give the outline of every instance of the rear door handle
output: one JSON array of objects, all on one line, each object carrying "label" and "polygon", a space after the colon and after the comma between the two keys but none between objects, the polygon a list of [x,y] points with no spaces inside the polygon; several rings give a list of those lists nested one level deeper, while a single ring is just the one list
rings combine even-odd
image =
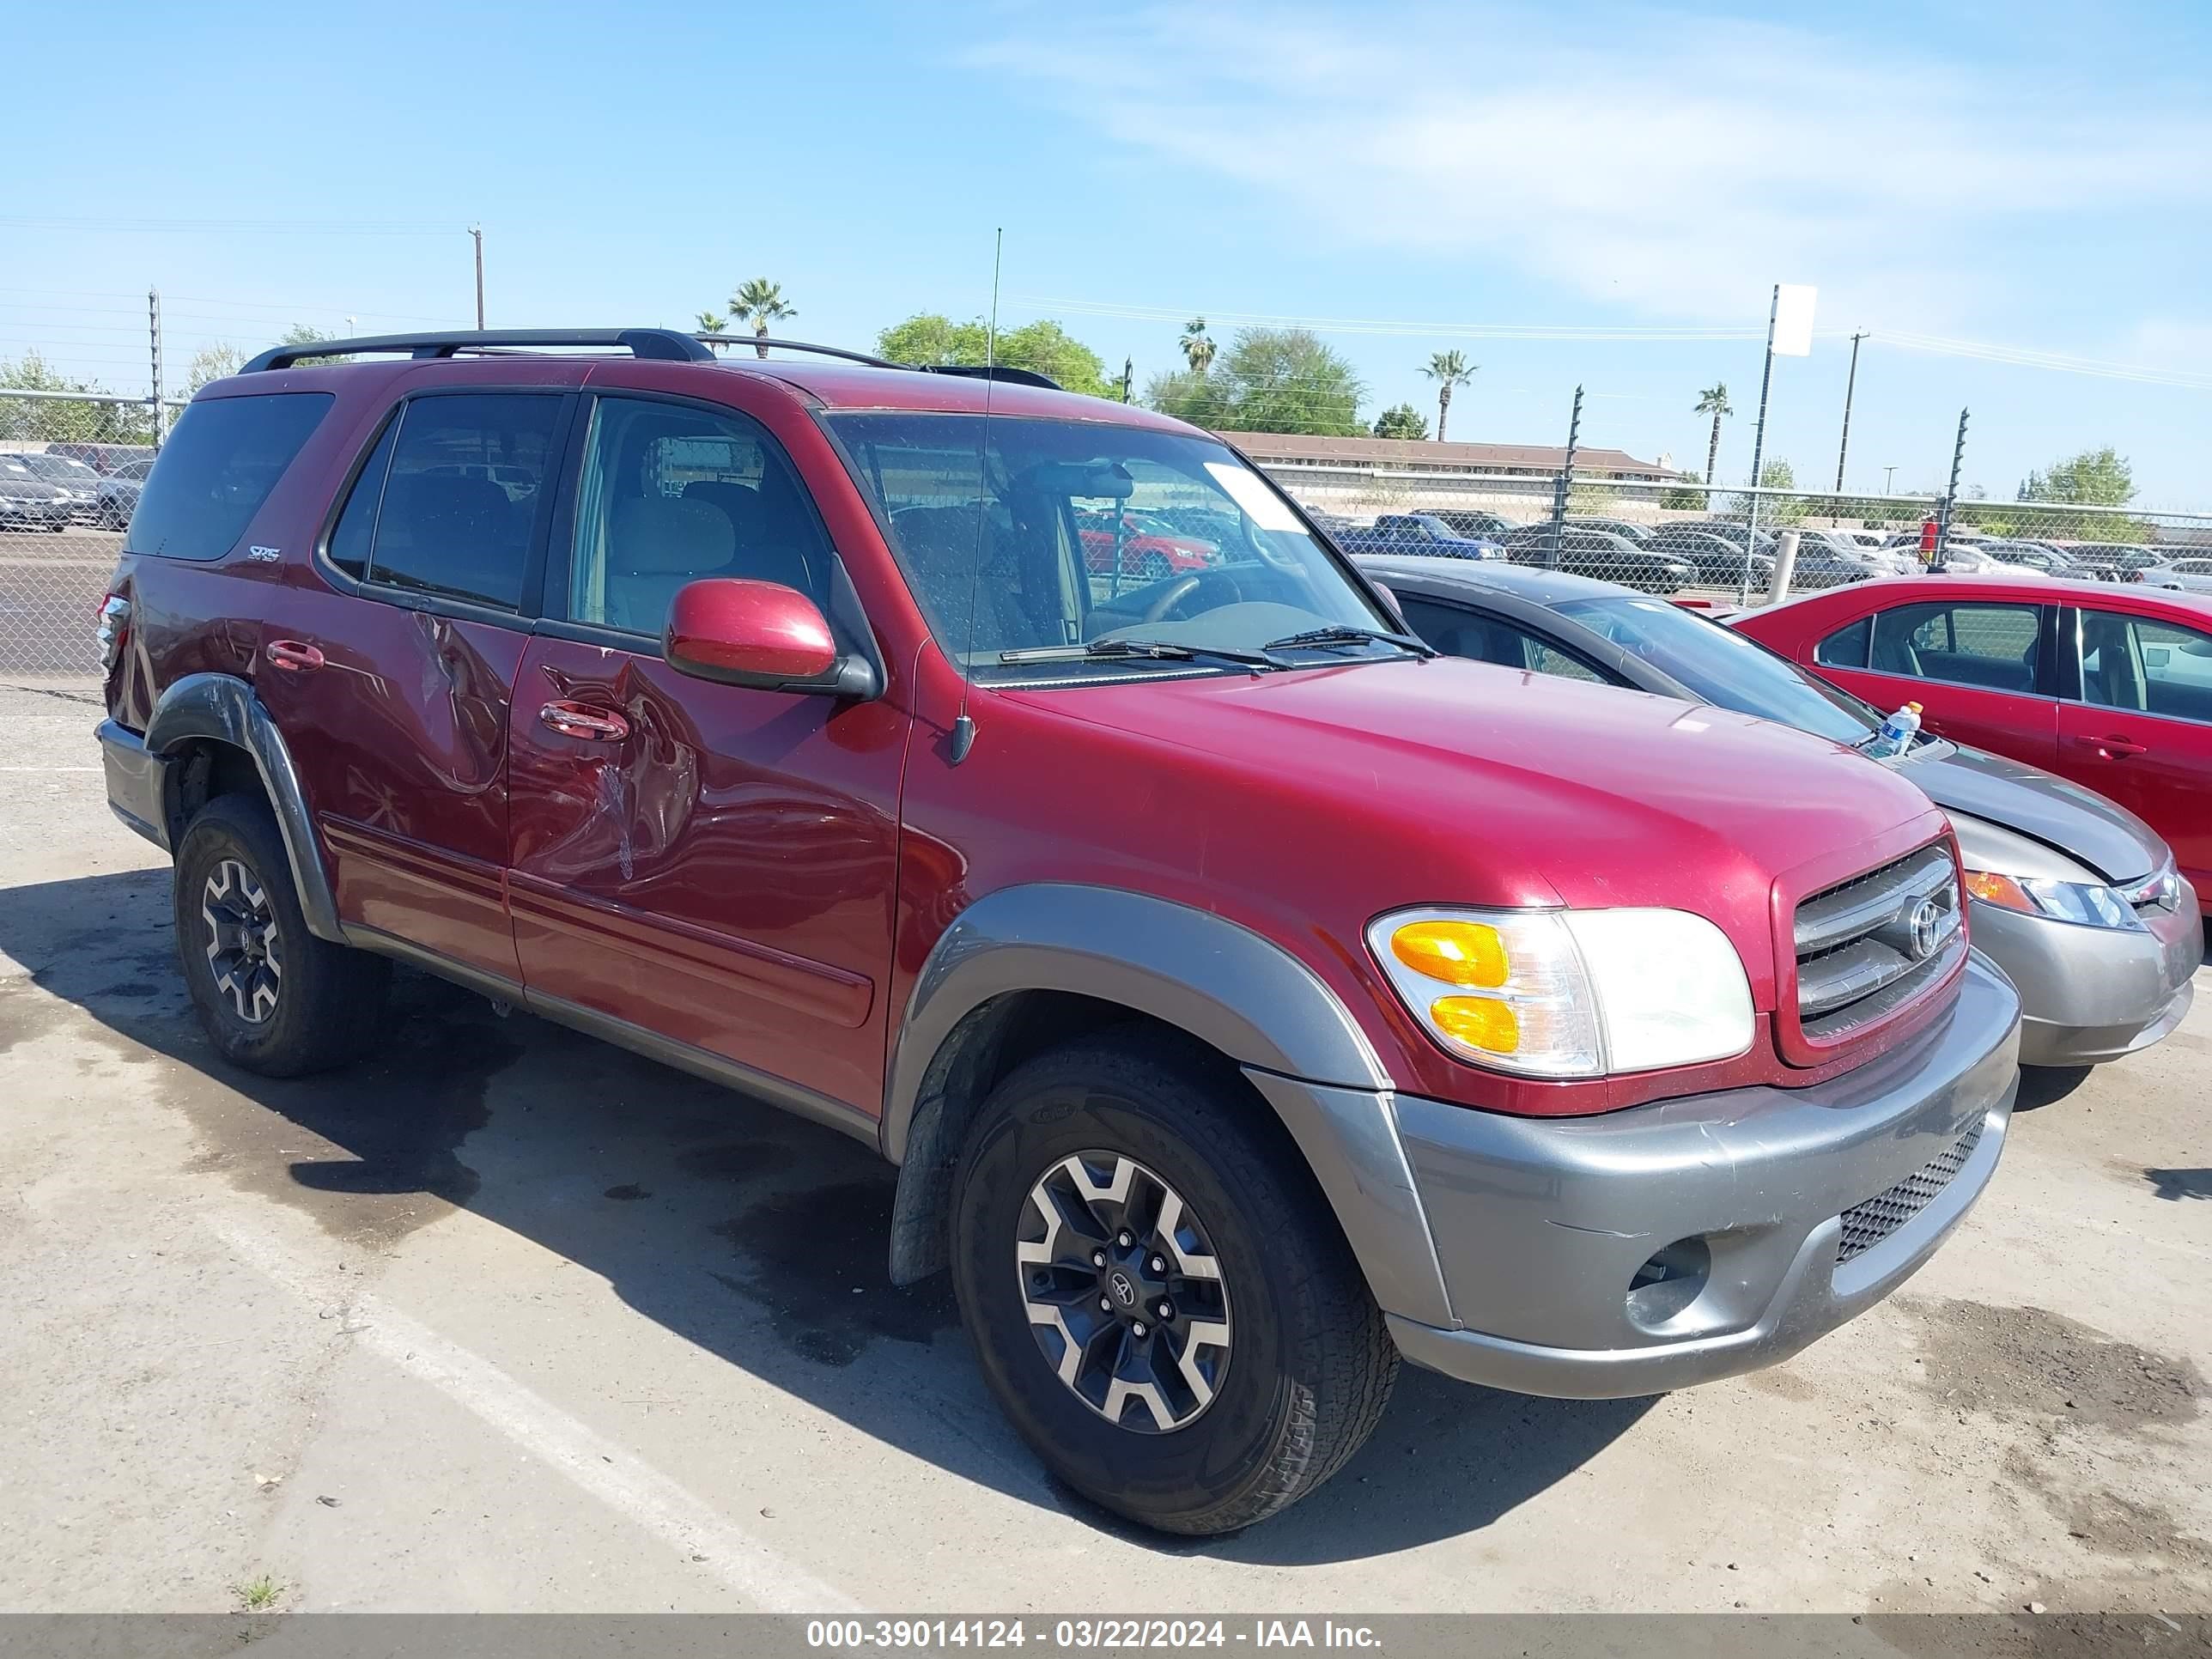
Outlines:
[{"label": "rear door handle", "polygon": [[544,705],[538,716],[542,724],[562,735],[591,741],[618,742],[629,736],[629,723],[618,714],[574,702],[556,701]]},{"label": "rear door handle", "polygon": [[2122,758],[2141,755],[2148,752],[2146,745],[2118,737],[2100,737],[2081,735],[2075,738],[2077,743],[2094,749],[2109,758]]},{"label": "rear door handle", "polygon": [[326,662],[324,654],[313,645],[290,640],[280,640],[269,642],[264,652],[268,660],[276,667],[295,672],[319,669]]}]

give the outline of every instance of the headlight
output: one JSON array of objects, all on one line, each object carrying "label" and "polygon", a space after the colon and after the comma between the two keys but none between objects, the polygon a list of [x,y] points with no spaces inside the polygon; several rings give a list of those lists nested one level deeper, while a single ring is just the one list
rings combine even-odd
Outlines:
[{"label": "headlight", "polygon": [[2106,885],[1969,870],[1964,873],[1964,884],[1972,897],[2005,909],[2084,925],[2112,928],[2140,928],[2142,925],[2131,906],[2113,889]]},{"label": "headlight", "polygon": [[1755,1030],[1749,988],[1741,960],[1723,932],[1704,917],[1666,908],[1623,908],[1575,911],[1413,910],[1381,917],[1367,930],[1370,948],[1412,1015],[1452,1054],[1474,1063],[1545,1078],[1584,1078],[1694,1063],[1735,1055],[1748,1048]]}]

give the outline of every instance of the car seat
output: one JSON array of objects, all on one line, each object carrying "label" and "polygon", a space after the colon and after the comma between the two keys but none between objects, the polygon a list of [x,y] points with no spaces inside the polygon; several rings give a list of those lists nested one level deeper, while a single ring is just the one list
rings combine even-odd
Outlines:
[{"label": "car seat", "polygon": [[735,532],[726,514],[710,501],[658,495],[620,499],[615,505],[607,536],[605,620],[612,626],[659,636],[676,593],[694,580],[738,574],[731,568],[736,545]]}]

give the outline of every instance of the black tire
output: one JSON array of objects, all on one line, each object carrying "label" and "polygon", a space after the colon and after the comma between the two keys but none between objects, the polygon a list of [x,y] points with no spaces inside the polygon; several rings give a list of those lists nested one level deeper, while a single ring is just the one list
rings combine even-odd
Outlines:
[{"label": "black tire", "polygon": [[[958,1302],[988,1383],[1020,1434],[1055,1474],[1099,1505],[1160,1531],[1199,1535],[1235,1531],[1279,1512],[1324,1483],[1360,1447],[1379,1420],[1395,1381],[1399,1357],[1356,1262],[1309,1170],[1234,1070],[1196,1046],[1135,1028],[1073,1044],[1028,1060],[1007,1077],[986,1101],[956,1172],[951,1258]],[[1202,1227],[1218,1267],[1232,1337],[1209,1402],[1173,1428],[1150,1411],[1112,1420],[1061,1378],[1031,1322],[1017,1244],[1034,1186],[1073,1154],[1103,1152],[1127,1158],[1173,1189]]]},{"label": "black tire", "polygon": [[[174,860],[174,915],[179,955],[192,1003],[210,1042],[230,1063],[265,1076],[289,1077],[328,1069],[357,1058],[375,1039],[390,975],[388,962],[379,957],[317,939],[306,927],[281,832],[264,803],[247,795],[218,796],[193,817],[180,840]],[[210,949],[243,933],[260,935],[242,972],[236,951],[223,953],[220,969]],[[209,920],[234,915],[226,905],[242,906],[253,919],[243,930],[226,921],[222,932]],[[272,957],[276,974],[262,971]]]}]

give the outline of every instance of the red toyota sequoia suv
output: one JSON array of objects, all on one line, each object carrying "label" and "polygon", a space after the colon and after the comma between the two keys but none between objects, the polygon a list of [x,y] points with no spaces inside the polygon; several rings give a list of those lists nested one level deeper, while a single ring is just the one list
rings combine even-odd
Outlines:
[{"label": "red toyota sequoia suv", "polygon": [[[839,1127],[899,1166],[888,1270],[901,1283],[949,1267],[986,1382],[1043,1462],[1097,1502],[1162,1529],[1213,1534],[1273,1514],[1329,1477],[1375,1425],[1401,1357],[1472,1382],[1558,1396],[1640,1395],[1778,1362],[1892,1291],[1936,1249],[1992,1176],[2016,1086],[2016,997],[1968,945],[1948,823],[1908,782],[1827,742],[1718,709],[1435,656],[1292,501],[1218,439],[1146,410],[1067,395],[1022,370],[915,369],[799,344],[738,362],[681,333],[644,329],[378,337],[275,349],[198,393],[151,470],[101,618],[109,718],[99,728],[113,810],[172,855],[181,964],[211,1044],[235,1066],[289,1076],[361,1054],[394,958]],[[1091,544],[1146,521],[1205,526],[1206,562],[1162,574]]]}]

